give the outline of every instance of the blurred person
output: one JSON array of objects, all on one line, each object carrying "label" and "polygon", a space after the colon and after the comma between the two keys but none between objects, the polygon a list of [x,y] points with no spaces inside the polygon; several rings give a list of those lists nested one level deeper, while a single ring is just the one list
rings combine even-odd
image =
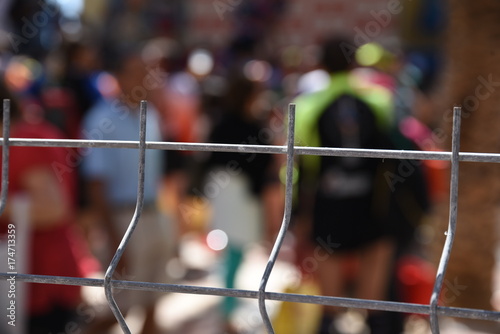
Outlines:
[{"label": "blurred person", "polygon": [[[273,180],[272,168],[272,156],[265,154],[251,154],[213,152],[210,156],[205,166],[204,188],[204,195],[209,199],[212,209],[211,230],[219,229],[226,233],[228,238],[228,243],[224,250],[225,287],[234,289],[237,272],[243,260],[246,248],[262,240],[262,231],[264,227],[265,214],[263,208],[263,198],[267,187],[271,185]],[[228,77],[228,89],[224,96],[220,117],[216,122],[209,137],[209,142],[213,143],[265,145],[270,144],[261,131],[266,126],[261,118],[254,113],[254,104],[261,89],[261,84],[250,80],[241,71],[233,70]],[[226,333],[237,333],[231,322],[231,316],[237,305],[236,299],[228,297],[223,300],[222,311]]]},{"label": "blurred person", "polygon": [[[201,107],[201,93],[198,80],[187,68],[185,60],[186,56],[185,51],[176,41],[166,38],[155,38],[148,42],[144,50],[145,57],[157,63],[164,74],[164,79],[161,84],[160,93],[155,96],[154,104],[158,107],[161,121],[160,125],[164,140],[174,142],[201,142],[202,133],[208,131],[202,122]],[[184,223],[178,225],[183,230],[178,233],[183,233],[192,227],[189,222],[185,220],[182,211],[183,203],[187,200],[186,196],[190,175],[193,169],[193,151],[164,151],[164,157],[169,160],[166,165],[165,176],[161,191],[161,203],[162,209],[176,217],[176,221]]]},{"label": "blurred person", "polygon": [[[386,179],[392,191],[389,214],[390,229],[395,241],[394,267],[387,297],[392,301],[416,303],[430,300],[435,273],[428,269],[432,267],[426,260],[424,255],[425,247],[422,236],[433,199],[438,195],[445,179],[442,170],[448,163],[441,161],[389,160],[385,165],[387,175]],[[365,67],[354,70],[353,75],[360,84],[368,85],[375,84],[386,88],[391,92],[393,101],[393,125],[390,129],[389,133],[394,149],[407,150],[436,150],[431,137],[431,132],[422,122],[422,104],[425,100],[425,93],[421,89],[422,78],[421,71],[408,61],[405,55],[401,53],[397,45],[389,45],[383,46],[376,43],[368,43],[359,48],[356,53],[356,60]],[[385,312],[388,321],[392,322],[392,332],[402,332],[406,317],[405,313]],[[419,269],[417,273],[410,270],[415,267]]]},{"label": "blurred person", "polygon": [[61,74],[63,66],[60,57],[63,55],[60,49],[55,48],[52,52],[47,55],[43,61],[23,55],[19,55],[11,57],[6,61],[5,72],[6,81],[18,95],[24,97],[19,101],[24,104],[37,104],[39,111],[35,112],[31,110],[31,114],[36,117],[41,117],[58,128],[65,137],[73,139],[78,137],[77,131],[79,119],[79,114],[73,90],[67,89],[61,85]]},{"label": "blurred person", "polygon": [[[75,200],[76,192],[74,174],[61,172],[56,166],[66,166],[69,149],[59,147],[10,147],[9,198],[21,195],[27,198],[29,207],[28,250],[28,274],[76,277],[88,277],[99,270],[98,262],[90,255],[89,247],[84,241],[81,231],[76,224]],[[58,333],[64,332],[69,324],[81,324],[83,320],[79,318],[76,308],[82,304],[81,287],[77,286],[46,284],[27,284],[27,306],[28,320],[26,325],[27,333],[34,334]],[[0,86],[0,98],[11,99],[11,125],[10,136],[20,138],[63,139],[60,131],[42,118],[34,119],[26,116],[26,112],[2,82]],[[4,230],[9,223],[15,224],[12,207],[12,201],[8,200],[6,210],[0,220],[0,238],[3,238]]]},{"label": "blurred person", "polygon": [[[321,247],[328,256],[319,266],[315,274],[322,294],[329,296],[346,296],[352,282],[354,296],[361,299],[379,300],[386,299],[394,251],[394,241],[389,228],[390,190],[384,178],[384,164],[378,159],[337,157],[300,156],[299,161],[299,187],[296,230],[297,235],[309,236],[315,245]],[[350,45],[348,39],[333,38],[326,41],[323,46],[322,64],[331,76],[329,87],[316,93],[299,96],[296,100],[296,141],[299,146],[311,146],[378,149],[391,147],[387,134],[391,124],[391,94],[379,86],[360,87],[354,84],[350,72],[355,64],[346,51],[346,45]],[[339,312],[338,307],[324,307],[323,316],[318,333],[340,333],[334,322]],[[370,310],[367,321],[372,333],[390,333],[382,313]],[[358,263],[355,271],[347,273],[345,267],[354,260]]]},{"label": "blurred person", "polygon": [[[61,48],[54,49],[46,58],[46,61],[43,63],[44,73],[38,94],[41,102],[44,108],[44,115],[45,119],[57,127],[64,133],[67,138],[75,139],[79,138],[80,124],[83,112],[97,99],[96,95],[91,98],[90,91],[90,79],[87,86],[84,86],[83,79],[85,69],[81,68],[81,63],[85,61],[87,69],[95,65],[95,59],[90,55],[86,55],[83,46],[79,51],[76,47],[73,49],[64,43]],[[86,101],[82,101],[82,94],[86,94]],[[83,59],[77,59],[76,53]],[[82,80],[77,83],[78,79]],[[79,74],[80,78],[76,78]]]},{"label": "blurred person", "polygon": [[[412,64],[401,53],[386,48],[376,43],[369,43],[362,46],[356,53],[357,62],[365,66],[352,71],[356,85],[361,86],[375,85],[387,88],[392,95],[393,105],[392,125],[389,129],[389,133],[392,143],[396,149],[413,150],[437,150],[437,146],[431,138],[431,131],[424,122],[430,102],[426,97],[426,92],[422,90],[422,72]],[[415,230],[430,207],[427,183],[434,189],[439,184],[431,184],[428,179],[435,178],[430,175],[434,166],[447,165],[447,162],[433,161],[419,161],[410,160],[412,173],[406,177],[403,185],[392,178],[388,178],[394,191],[399,191],[397,202],[406,204],[392,207],[393,209],[412,208],[412,215],[405,214],[402,210],[397,214],[400,216],[394,229],[399,231],[398,236],[402,238],[399,242],[399,247],[409,249],[416,244],[412,241]],[[413,202],[407,197],[412,197]]]},{"label": "blurred person", "polygon": [[[75,139],[81,138],[81,123],[86,112],[104,96],[106,90],[102,88],[104,80],[109,76],[102,68],[99,56],[98,38],[91,39],[86,30],[81,38],[76,41],[65,39],[60,49],[52,57],[55,61],[59,61],[59,73],[52,75],[53,79],[44,88],[42,97],[47,110],[46,119],[57,126],[65,132],[68,138]],[[87,199],[85,193],[85,185],[82,174],[81,157],[79,149],[74,149],[74,156],[77,163],[75,169],[78,178],[79,192],[78,198],[79,216],[79,222],[86,233],[88,240],[92,242],[90,233],[92,224],[88,221],[85,208],[87,204]]]},{"label": "blurred person", "polygon": [[60,79],[61,85],[69,90],[73,96],[77,107],[78,121],[81,121],[84,114],[87,111],[103,96],[98,87],[98,82],[99,76],[102,72],[101,65],[101,61],[99,57],[99,51],[97,43],[93,42],[89,37],[84,37],[78,41],[66,41],[62,50],[63,56],[63,71]]},{"label": "blurred person", "polygon": [[[100,228],[107,236],[108,256],[104,263],[109,263],[133,216],[137,199],[138,167],[139,156],[136,149],[118,149],[96,148],[85,154],[83,164],[83,175],[87,182],[90,210],[95,216],[96,228]],[[139,140],[139,105],[141,100],[151,97],[160,86],[161,79],[155,71],[141,60],[139,46],[119,51],[120,57],[114,59],[113,73],[116,78],[119,89],[115,94],[97,102],[84,117],[82,133],[89,139],[120,140]],[[133,234],[117,269],[117,274],[139,281],[164,283],[169,281],[165,267],[173,252],[174,237],[172,227],[168,217],[159,213],[156,205],[158,188],[161,184],[164,160],[161,150],[146,150],[144,208],[138,225]],[[118,305],[125,314],[133,304],[144,308],[145,318],[141,333],[158,333],[159,329],[154,317],[156,305],[161,293],[122,291],[116,295]],[[161,141],[158,114],[153,105],[149,104],[147,114],[146,141]],[[93,333],[101,331],[115,323],[114,316],[109,312],[90,325],[88,332]]]}]

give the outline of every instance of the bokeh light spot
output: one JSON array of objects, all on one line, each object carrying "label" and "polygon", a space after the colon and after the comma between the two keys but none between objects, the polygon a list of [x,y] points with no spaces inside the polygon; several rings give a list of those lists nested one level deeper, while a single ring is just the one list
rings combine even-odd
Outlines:
[{"label": "bokeh light spot", "polygon": [[223,231],[219,229],[215,229],[217,230],[213,230],[208,233],[206,239],[208,247],[213,250],[217,251],[222,250],[227,246],[228,242],[228,238],[227,234]]},{"label": "bokeh light spot", "polygon": [[208,50],[202,49],[196,49],[190,54],[188,61],[188,67],[191,72],[196,75],[201,76],[205,76],[209,74],[212,70],[214,65],[214,61],[212,56]]}]

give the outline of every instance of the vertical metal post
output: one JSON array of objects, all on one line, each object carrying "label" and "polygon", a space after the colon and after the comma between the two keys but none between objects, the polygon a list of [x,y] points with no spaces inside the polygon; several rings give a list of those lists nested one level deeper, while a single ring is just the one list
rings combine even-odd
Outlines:
[{"label": "vertical metal post", "polygon": [[445,243],[438,268],[434,287],[430,302],[430,319],[431,329],[433,334],[439,334],[439,324],[437,310],[439,298],[444,281],[444,277],[450,257],[456,229],[457,212],[458,192],[459,168],[460,135],[461,119],[461,107],[455,107],[453,113],[452,146],[451,169],[450,194],[449,223]]},{"label": "vertical metal post", "polygon": [[275,333],[265,306],[265,290],[266,286],[284,240],[290,222],[292,205],[293,191],[294,147],[295,111],[295,104],[290,104],[288,112],[288,125],[287,148],[286,182],[284,215],[278,236],[272,250],[261,281],[258,293],[259,310],[268,333]]},{"label": "vertical metal post", "polygon": [[126,334],[131,334],[130,330],[127,325],[125,320],[114,299],[112,291],[111,279],[130,239],[139,221],[143,209],[145,166],[145,155],[146,125],[147,101],[141,101],[140,108],[140,130],[139,153],[139,165],[138,170],[139,177],[137,197],[136,208],[132,219],[108,268],[107,269],[104,280],[104,284],[105,294],[109,305],[122,330]]},{"label": "vertical metal post", "polygon": [[0,195],[0,216],[4,211],[6,206],[7,200],[9,180],[9,149],[10,127],[10,105],[11,101],[8,99],[3,99],[3,128],[2,163],[2,177]]}]

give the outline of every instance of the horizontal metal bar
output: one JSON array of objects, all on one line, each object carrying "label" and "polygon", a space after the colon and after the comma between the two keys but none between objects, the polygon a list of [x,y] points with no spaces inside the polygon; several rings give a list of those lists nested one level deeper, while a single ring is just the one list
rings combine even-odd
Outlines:
[{"label": "horizontal metal bar", "polygon": [[[296,146],[294,150],[295,154],[302,155],[331,156],[394,159],[427,160],[432,160],[451,161],[452,152],[432,151],[398,150],[382,149],[357,149],[312,147]],[[234,144],[196,143],[162,142],[148,141],[146,144],[146,149],[192,151],[232,152],[249,153],[278,154],[286,154],[286,146],[276,145],[256,145]],[[139,149],[139,141],[129,141],[85,140],[59,139],[10,138],[9,142],[9,146],[29,147],[57,147],[80,148],[122,148]],[[459,161],[470,162],[500,163],[500,153],[485,153],[459,152]],[[3,144],[3,138],[0,138],[0,144]]]},{"label": "horizontal metal bar", "polygon": [[[410,313],[426,315],[430,314],[430,306],[428,305],[384,301],[366,300],[349,298],[318,296],[270,292],[266,292],[264,297],[268,300],[325,305],[349,308],[357,308],[386,311]],[[121,289],[147,291],[158,291],[163,292],[221,296],[254,299],[258,299],[258,291],[185,285],[116,280],[115,280],[111,280],[111,284],[114,288]],[[33,283],[53,284],[96,287],[104,287],[104,279],[79,278],[71,277],[36,275],[0,273],[0,278],[6,279],[13,278],[17,281]],[[452,317],[494,321],[500,321],[500,312],[473,309],[438,306],[437,313],[441,315]]]}]

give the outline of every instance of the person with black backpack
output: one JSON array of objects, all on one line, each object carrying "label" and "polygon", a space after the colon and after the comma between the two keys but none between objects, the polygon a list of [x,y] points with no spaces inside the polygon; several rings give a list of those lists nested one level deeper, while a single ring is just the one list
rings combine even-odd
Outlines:
[{"label": "person with black backpack", "polygon": [[[383,159],[331,156],[311,156],[301,155],[299,159],[298,199],[295,208],[295,226],[300,233],[307,236],[317,246],[314,254],[317,258],[318,266],[314,273],[322,295],[341,297],[353,296],[357,298],[373,300],[382,300],[386,298],[393,265],[395,242],[390,230],[391,190],[384,177],[386,165]],[[354,65],[352,46],[348,39],[334,38],[323,44],[322,66],[331,74],[329,86],[324,90],[311,94],[299,96],[296,100],[296,144],[301,146],[376,149],[392,147],[389,137],[392,119],[392,106],[391,93],[379,86],[355,83],[350,72]],[[335,326],[335,320],[340,312],[338,307],[325,306],[318,333],[341,333],[339,326]],[[367,320],[371,333],[391,333],[381,312],[369,311]],[[345,270],[349,267],[355,270]]]}]

